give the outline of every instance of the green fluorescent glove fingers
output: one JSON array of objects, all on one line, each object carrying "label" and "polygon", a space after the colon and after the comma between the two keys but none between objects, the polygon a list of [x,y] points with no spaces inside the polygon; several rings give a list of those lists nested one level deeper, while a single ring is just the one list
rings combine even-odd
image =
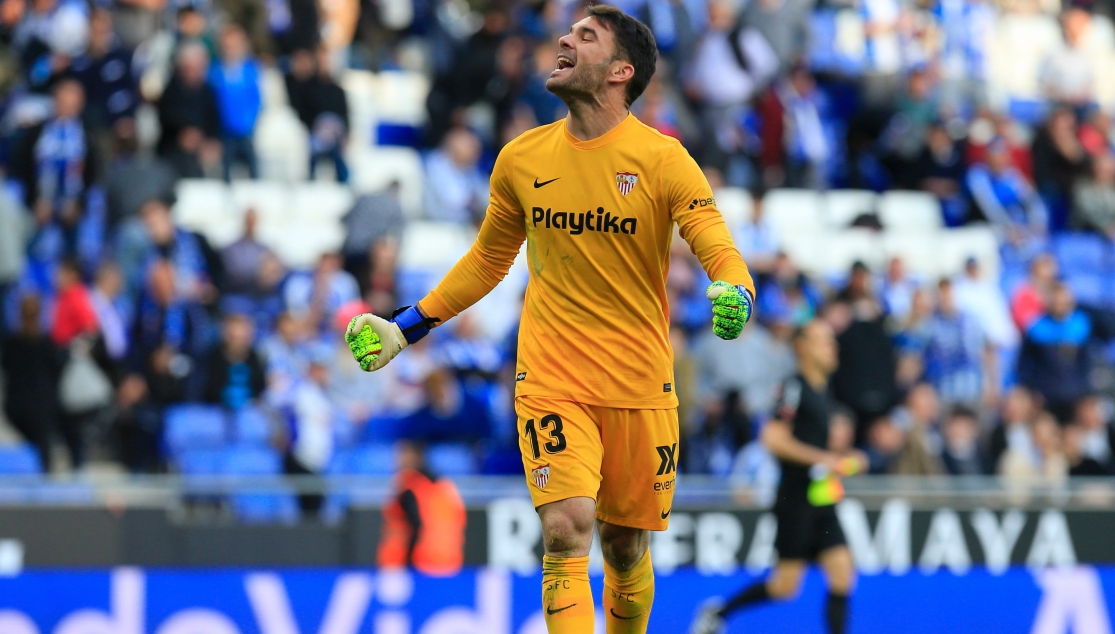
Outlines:
[{"label": "green fluorescent glove fingers", "polygon": [[[382,351],[381,337],[369,325],[365,325],[358,333],[350,334],[346,331],[345,337],[353,356],[360,364],[362,370],[369,371],[371,364],[375,362]],[[350,322],[349,331],[352,327],[352,323]],[[358,317],[353,319],[354,322]]]},{"label": "green fluorescent glove fingers", "polygon": [[711,284],[706,293],[707,297],[713,302],[713,331],[716,336],[726,340],[736,339],[741,333],[744,326],[751,316],[751,305],[737,287],[723,281],[716,281]]}]

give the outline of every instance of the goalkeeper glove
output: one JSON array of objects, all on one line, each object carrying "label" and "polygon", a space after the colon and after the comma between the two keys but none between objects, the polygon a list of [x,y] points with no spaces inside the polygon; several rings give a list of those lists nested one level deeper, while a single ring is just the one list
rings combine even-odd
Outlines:
[{"label": "goalkeeper glove", "polygon": [[362,370],[369,372],[380,369],[409,345],[415,343],[429,333],[436,320],[422,316],[416,307],[407,307],[399,308],[389,321],[370,313],[364,313],[353,318],[346,329],[345,338],[354,357],[360,364]]},{"label": "goalkeeper glove", "polygon": [[715,281],[707,288],[706,295],[713,303],[713,331],[716,336],[726,340],[732,340],[737,338],[752,315],[753,299],[750,292],[743,286],[735,286],[723,281]]}]

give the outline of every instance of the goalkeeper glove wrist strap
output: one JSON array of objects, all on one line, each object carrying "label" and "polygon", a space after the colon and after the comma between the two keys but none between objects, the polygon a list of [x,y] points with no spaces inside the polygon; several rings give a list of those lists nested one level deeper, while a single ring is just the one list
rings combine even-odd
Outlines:
[{"label": "goalkeeper glove wrist strap", "polygon": [[398,325],[406,340],[408,345],[414,344],[430,333],[437,320],[425,317],[421,314],[417,307],[407,306],[395,310],[390,321]]}]

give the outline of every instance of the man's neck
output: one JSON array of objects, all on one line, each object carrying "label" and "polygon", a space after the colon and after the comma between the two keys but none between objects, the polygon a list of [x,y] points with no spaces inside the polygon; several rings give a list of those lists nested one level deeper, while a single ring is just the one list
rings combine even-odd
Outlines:
[{"label": "man's neck", "polygon": [[601,137],[623,122],[629,113],[628,108],[621,104],[611,104],[596,102],[576,102],[569,105],[569,115],[567,119],[567,128],[574,137],[581,141],[588,141]]},{"label": "man's neck", "polygon": [[819,392],[824,390],[827,386],[828,380],[828,375],[822,370],[818,368],[807,366],[801,366],[801,374],[806,381],[814,390]]}]

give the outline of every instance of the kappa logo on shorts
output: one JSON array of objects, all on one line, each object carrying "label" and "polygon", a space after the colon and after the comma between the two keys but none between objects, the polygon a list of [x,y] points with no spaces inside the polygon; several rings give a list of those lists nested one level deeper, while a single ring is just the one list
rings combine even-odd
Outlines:
[{"label": "kappa logo on shorts", "polygon": [[540,490],[544,490],[550,476],[550,465],[544,465],[539,467],[532,469],[531,474],[533,482]]},{"label": "kappa logo on shorts", "polygon": [[676,470],[676,456],[677,442],[671,445],[657,446],[656,449],[661,461],[658,469],[656,475],[660,476],[672,473]]},{"label": "kappa logo on shorts", "polygon": [[527,376],[527,372],[521,372],[516,374],[515,381],[517,382],[525,380]]}]

